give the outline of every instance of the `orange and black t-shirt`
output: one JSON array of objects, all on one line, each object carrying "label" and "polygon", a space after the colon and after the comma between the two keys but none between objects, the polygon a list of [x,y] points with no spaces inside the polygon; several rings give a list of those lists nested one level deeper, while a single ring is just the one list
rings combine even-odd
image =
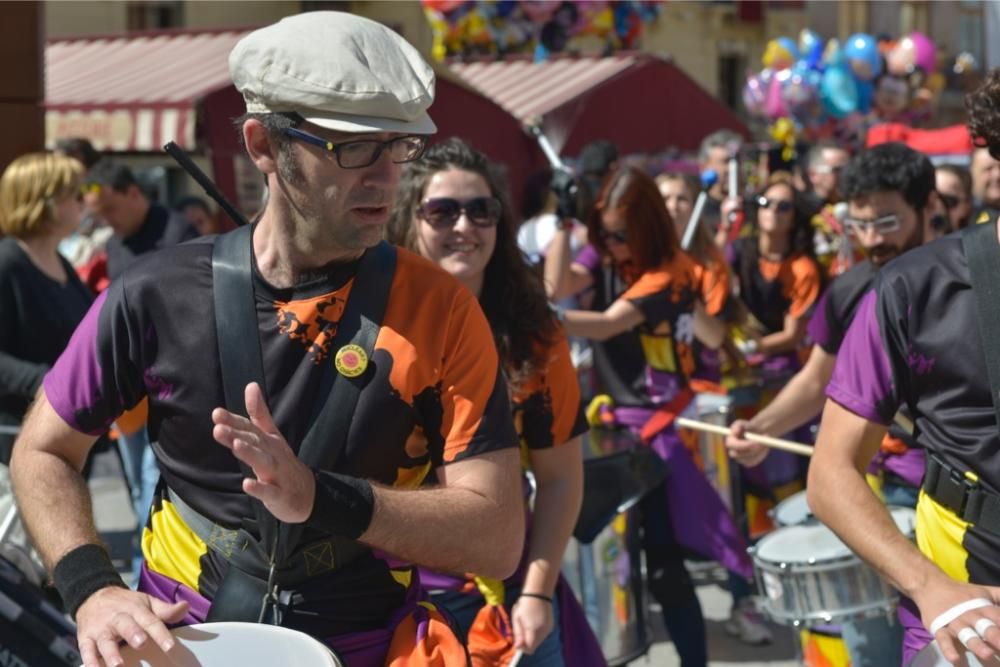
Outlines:
[{"label": "orange and black t-shirt", "polygon": [[560,328],[552,341],[545,345],[536,342],[536,357],[539,361],[531,374],[512,387],[512,399],[515,428],[520,436],[523,451],[545,449],[562,444],[587,430],[578,379],[573,365],[568,341]]},{"label": "orange and black t-shirt", "polygon": [[[799,253],[778,261],[769,260],[761,257],[752,271],[750,277],[740,276],[741,298],[749,310],[767,329],[766,333],[774,333],[784,329],[784,319],[787,314],[795,318],[808,317],[820,294],[822,283],[822,276],[817,262],[807,255]],[[733,266],[740,267],[739,256],[747,242],[756,243],[756,239],[740,239],[734,247],[737,258]]]},{"label": "orange and black t-shirt", "polygon": [[599,260],[596,256],[580,256],[574,261],[592,272],[595,282],[594,310],[604,310],[620,298],[627,299],[641,311],[645,319],[638,327],[607,340],[593,343],[595,366],[603,389],[619,406],[647,406],[670,402],[684,386],[694,369],[694,310],[696,301],[701,298],[701,281],[696,263],[684,253],[678,252],[659,267],[644,273],[629,285],[622,276],[623,271]]},{"label": "orange and black t-shirt", "polygon": [[690,257],[695,264],[696,275],[702,300],[707,314],[712,317],[723,317],[727,308],[730,304],[732,288],[731,281],[731,273],[721,250],[713,244],[707,248],[706,257]]},{"label": "orange and black t-shirt", "polygon": [[[99,297],[44,382],[45,394],[61,418],[81,432],[101,433],[122,411],[149,397],[149,429],[163,478],[142,538],[148,567],[211,598],[229,564],[190,530],[165,494],[164,485],[200,513],[225,528],[248,527],[244,519],[254,516],[248,497],[241,491],[241,472],[234,456],[212,438],[211,409],[224,404],[212,294],[212,238],[163,250],[135,263]],[[361,392],[338,471],[388,486],[417,487],[439,466],[517,444],[506,386],[501,376],[491,332],[475,298],[448,274],[410,252],[401,249],[382,326],[371,359],[375,374]],[[332,339],[352,288],[357,262],[324,271],[314,280],[283,290],[266,283],[254,266],[254,283],[266,396],[277,426],[294,450],[308,431],[323,372],[332,372]],[[379,558],[363,558],[334,572],[310,591],[328,601],[330,633],[383,626],[412,583],[409,568],[393,569]]]}]

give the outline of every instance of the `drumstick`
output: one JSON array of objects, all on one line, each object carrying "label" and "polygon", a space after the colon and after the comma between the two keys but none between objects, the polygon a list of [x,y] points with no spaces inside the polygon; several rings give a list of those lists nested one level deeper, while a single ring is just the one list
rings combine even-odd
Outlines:
[{"label": "drumstick", "polygon": [[[764,445],[768,447],[804,456],[813,456],[814,447],[796,442],[748,432],[743,435],[744,439]],[[730,428],[686,418],[678,417],[676,421],[677,426],[714,433],[720,435],[730,435]]]},{"label": "drumstick", "polygon": [[509,662],[509,667],[517,667],[524,654],[524,651],[519,649],[515,654],[510,663]]}]

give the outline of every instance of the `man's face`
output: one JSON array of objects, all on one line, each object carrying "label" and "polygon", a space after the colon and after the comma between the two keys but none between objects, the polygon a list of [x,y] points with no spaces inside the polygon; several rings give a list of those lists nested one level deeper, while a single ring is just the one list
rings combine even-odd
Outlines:
[{"label": "man's face", "polygon": [[183,216],[197,231],[201,235],[207,235],[214,234],[218,232],[216,220],[200,206],[196,205],[190,205],[180,210]]},{"label": "man's face", "polygon": [[[376,161],[368,167],[346,169],[339,166],[334,153],[304,142],[291,140],[288,151],[279,157],[278,189],[289,206],[291,215],[300,223],[295,232],[317,250],[351,252],[363,250],[376,244],[382,239],[399,180],[401,165],[393,163],[388,149],[383,150]],[[301,129],[338,145],[351,141],[368,140],[386,141],[402,135],[397,133],[354,134],[338,132],[306,124]]]},{"label": "man's face", "polygon": [[979,148],[974,152],[971,165],[971,170],[973,185],[973,195],[985,205],[996,208],[1000,208],[1000,163],[991,156],[985,148]]},{"label": "man's face", "polygon": [[110,185],[92,184],[85,189],[84,202],[88,211],[97,218],[105,222],[117,236],[128,236],[135,232],[142,223],[142,215],[137,209],[132,199],[143,195],[132,191],[135,186],[131,186],[124,192],[115,191]]},{"label": "man's face", "polygon": [[729,161],[730,157],[729,152],[725,147],[717,146],[709,149],[707,153],[707,157],[701,166],[701,171],[713,170],[717,174],[718,178],[717,184],[713,186],[710,191],[713,196],[720,199],[728,194],[728,181]]},{"label": "man's face", "polygon": [[953,230],[959,229],[963,222],[967,222],[971,213],[972,203],[964,191],[961,181],[956,175],[946,170],[938,169],[935,174],[935,180],[936,190],[942,197],[951,226]]},{"label": "man's face", "polygon": [[809,177],[815,194],[827,203],[835,203],[839,197],[838,187],[840,173],[848,163],[850,158],[846,150],[835,148],[826,148],[821,153],[821,161],[809,166]]},{"label": "man's face", "polygon": [[[867,253],[872,263],[880,267],[904,252],[920,245],[924,238],[922,215],[910,207],[898,191],[881,191],[862,196],[848,202],[848,228]],[[895,230],[889,231],[892,218],[895,217]],[[850,224],[853,223],[867,223],[862,226]]]}]

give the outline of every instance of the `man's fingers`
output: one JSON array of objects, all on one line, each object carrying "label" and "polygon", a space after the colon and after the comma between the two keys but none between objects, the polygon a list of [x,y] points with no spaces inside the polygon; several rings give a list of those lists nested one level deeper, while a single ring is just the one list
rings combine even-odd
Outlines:
[{"label": "man's fingers", "polygon": [[95,642],[88,638],[78,638],[78,644],[84,667],[101,667],[99,655]]},{"label": "man's fingers", "polygon": [[249,383],[245,390],[245,401],[247,412],[253,424],[265,432],[271,434],[277,433],[278,431],[265,400],[261,389],[257,383]]},{"label": "man's fingers", "polygon": [[254,473],[258,478],[268,480],[274,473],[276,462],[273,456],[261,448],[250,443],[242,439],[238,438],[234,440],[231,448],[235,456],[253,469]]},{"label": "man's fingers", "polygon": [[142,646],[148,637],[147,633],[143,629],[136,621],[133,616],[125,612],[120,612],[114,617],[112,625],[114,631],[128,643],[132,647],[137,649]]},{"label": "man's fingers", "polygon": [[176,642],[166,625],[180,622],[186,615],[189,607],[187,602],[167,603],[155,598],[151,598],[150,610],[141,614],[137,614],[137,620],[143,626],[150,636],[163,651],[168,651],[174,646]]},{"label": "man's fingers", "polygon": [[278,486],[257,480],[249,479],[244,479],[242,486],[245,493],[259,500],[266,505],[270,503],[275,503],[281,501],[281,491]]},{"label": "man's fingers", "polygon": [[97,640],[97,648],[107,667],[119,667],[125,663],[120,653],[118,640],[111,638],[109,634],[108,636]]}]

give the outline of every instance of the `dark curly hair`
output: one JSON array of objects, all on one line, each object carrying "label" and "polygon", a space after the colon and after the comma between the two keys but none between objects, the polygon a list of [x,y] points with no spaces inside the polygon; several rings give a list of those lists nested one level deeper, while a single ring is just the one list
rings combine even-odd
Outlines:
[{"label": "dark curly hair", "polygon": [[911,208],[919,212],[926,206],[931,193],[935,188],[935,168],[927,157],[903,144],[893,142],[878,145],[864,151],[850,161],[844,170],[841,179],[841,189],[846,200],[851,200],[880,191],[898,191]]},{"label": "dark curly hair", "polygon": [[994,159],[1000,160],[1000,68],[992,70],[987,76],[982,85],[966,96],[965,103],[968,115],[968,126],[970,134],[976,144],[981,147],[985,147]]},{"label": "dark curly hair", "polygon": [[388,229],[388,240],[411,250],[416,250],[417,211],[432,176],[438,172],[455,169],[476,173],[485,180],[493,196],[501,201],[503,211],[497,227],[496,247],[485,269],[484,281],[479,301],[490,325],[501,361],[508,373],[510,382],[515,386],[532,374],[543,360],[538,358],[538,344],[546,345],[554,338],[557,326],[547,300],[541,279],[526,263],[516,243],[517,220],[512,209],[505,177],[485,156],[457,138],[450,138],[429,148],[421,159],[405,165]]}]

